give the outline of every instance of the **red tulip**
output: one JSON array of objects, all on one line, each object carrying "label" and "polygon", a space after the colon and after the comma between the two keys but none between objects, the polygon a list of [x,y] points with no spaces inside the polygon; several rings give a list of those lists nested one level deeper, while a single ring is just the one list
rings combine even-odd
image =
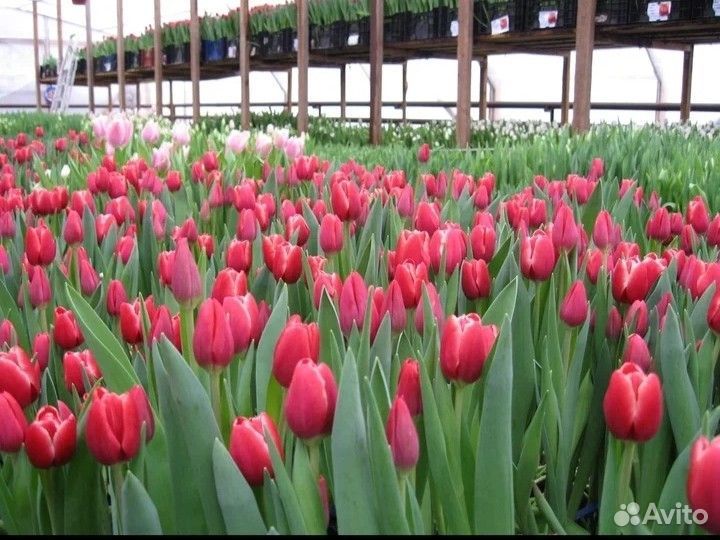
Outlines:
[{"label": "red tulip", "polygon": [[651,215],[646,224],[646,237],[662,242],[666,242],[672,237],[670,219],[670,215],[665,207],[661,207]]},{"label": "red tulip", "polygon": [[405,262],[396,265],[394,273],[394,281],[398,282],[402,295],[405,308],[410,309],[417,308],[422,299],[422,284],[429,282],[427,267],[424,263],[415,264],[411,262]]},{"label": "red tulip", "polygon": [[494,228],[478,224],[473,227],[470,234],[470,242],[472,249],[474,259],[481,259],[486,262],[490,262],[494,254],[495,250],[496,236]]},{"label": "red tulip", "polygon": [[281,280],[289,284],[296,283],[302,272],[302,256],[301,247],[293,245],[288,242],[280,235],[263,236],[263,242],[262,247],[264,260],[267,267],[271,272],[277,281]]},{"label": "red tulip", "polygon": [[663,400],[661,384],[659,378],[653,373],[646,375],[640,366],[631,362],[623,364],[619,369],[615,370],[611,376],[603,402],[603,407],[606,423],[611,433],[618,439],[642,442],[649,440],[656,434],[662,421],[663,409]]},{"label": "red tulip", "polygon": [[[437,324],[438,328],[441,328],[444,322],[444,311],[441,299],[434,285],[430,282],[425,284],[430,302],[433,317]],[[424,334],[424,322],[425,318],[424,309],[424,301],[415,312],[415,325],[416,329],[420,334]]]},{"label": "red tulip", "polygon": [[612,273],[612,293],[616,301],[626,303],[631,303],[637,300],[644,300],[662,272],[665,267],[656,259],[647,257],[641,261],[637,259],[619,259],[614,266]]},{"label": "red tulip", "polygon": [[413,469],[417,464],[419,457],[419,440],[416,427],[407,405],[402,397],[398,395],[393,402],[389,414],[386,429],[386,434],[396,468],[402,471],[408,471]]},{"label": "red tulip", "polygon": [[151,342],[159,339],[163,334],[168,338],[178,351],[182,351],[182,347],[180,334],[179,319],[178,315],[172,316],[167,306],[162,305],[157,308],[154,318],[151,320],[150,335]]},{"label": "red tulip", "polygon": [[0,391],[0,451],[4,452],[13,453],[19,451],[22,446],[27,425],[27,421],[21,407],[13,395],[5,391]]},{"label": "red tulip", "polygon": [[430,203],[426,201],[420,201],[415,212],[414,225],[417,230],[426,232],[431,235],[440,228],[440,209],[438,203]]},{"label": "red tulip", "polygon": [[422,231],[409,231],[405,230],[400,233],[394,254],[394,261],[390,261],[389,267],[393,270],[399,264],[410,261],[416,264],[423,263],[427,266],[430,266],[429,245],[429,237],[427,233]]},{"label": "red tulip", "polygon": [[707,322],[710,328],[716,332],[716,333],[720,333],[720,291],[714,292],[714,294],[709,305],[707,315]]},{"label": "red tulip", "polygon": [[708,229],[710,221],[708,209],[704,201],[701,196],[695,196],[688,204],[686,215],[686,221],[694,230],[698,234],[704,234]]},{"label": "red tulip", "polygon": [[252,294],[248,293],[247,294],[233,297],[226,297],[223,301],[223,308],[228,317],[234,344],[234,353],[237,354],[247,350],[252,340],[259,341],[261,331],[259,309],[257,304]]},{"label": "red tulip", "polygon": [[445,258],[445,274],[450,275],[460,265],[465,256],[467,251],[466,242],[466,236],[463,230],[453,226],[443,229],[439,229],[431,236],[429,247],[430,260],[432,268],[435,273],[439,273],[443,255]]},{"label": "red tulip", "polygon": [[257,235],[258,231],[257,217],[256,216],[255,208],[250,209],[243,209],[239,211],[236,229],[236,236],[238,240],[252,242]]},{"label": "red tulip", "polygon": [[84,337],[77,323],[73,312],[58,305],[54,312],[55,320],[53,336],[55,342],[61,349],[68,350],[80,346],[84,341]]},{"label": "red tulip", "polygon": [[632,303],[625,316],[625,325],[630,333],[634,333],[638,334],[643,338],[647,332],[649,324],[649,320],[647,304],[644,300],[637,300]]},{"label": "red tulip", "polygon": [[396,395],[404,400],[412,416],[416,416],[422,412],[422,399],[420,378],[419,365],[418,361],[409,357],[401,365]]},{"label": "red tulip", "polygon": [[701,526],[714,535],[720,534],[720,484],[718,480],[720,476],[720,436],[709,441],[705,436],[700,436],[692,445],[689,461],[689,467],[686,487],[687,499],[695,514],[701,515],[702,510],[707,517],[707,521]]},{"label": "red tulip", "polygon": [[361,331],[364,322],[367,303],[368,289],[362,276],[356,272],[352,272],[346,279],[341,290],[339,304],[339,321],[342,330],[346,335],[350,333],[354,324]]},{"label": "red tulip", "polygon": [[202,287],[200,274],[195,260],[190,250],[186,239],[182,238],[178,240],[173,263],[171,275],[170,287],[176,300],[182,305],[190,305],[202,295]]},{"label": "red tulip", "polygon": [[425,143],[419,147],[417,154],[417,158],[420,163],[426,163],[430,158],[431,151],[429,144]]},{"label": "red tulip", "polygon": [[248,241],[241,241],[233,239],[229,243],[226,254],[226,262],[227,266],[239,272],[248,272],[252,265],[252,244]]},{"label": "red tulip", "polygon": [[202,159],[202,164],[206,172],[211,172],[218,169],[219,165],[218,158],[216,152],[208,151],[203,154]]},{"label": "red tulip", "polygon": [[623,363],[631,362],[639,366],[644,372],[648,371],[652,363],[652,358],[647,344],[643,338],[640,335],[633,333],[627,339],[622,359]]},{"label": "red tulip", "polygon": [[40,332],[34,338],[32,348],[34,361],[39,364],[41,372],[45,370],[49,362],[50,342],[50,338],[48,332]]},{"label": "red tulip", "polygon": [[79,213],[71,209],[68,213],[66,221],[63,230],[63,238],[68,245],[74,245],[82,242],[84,237],[84,233],[82,219]]},{"label": "red tulip", "polygon": [[578,224],[576,223],[572,209],[567,204],[561,204],[557,210],[553,223],[552,232],[552,241],[557,251],[570,251],[579,245],[580,237]]},{"label": "red tulip", "polygon": [[247,279],[244,272],[238,272],[231,268],[225,268],[218,273],[212,288],[211,297],[221,302],[227,297],[238,296],[247,293]]},{"label": "red tulip", "polygon": [[715,247],[720,246],[720,214],[716,214],[715,216],[709,224],[706,239],[708,246]]},{"label": "red tulip", "polygon": [[285,239],[292,243],[294,238],[294,244],[301,247],[304,246],[308,239],[310,234],[310,228],[302,215],[296,214],[288,218],[285,223]]},{"label": "red tulip", "polygon": [[196,360],[201,367],[208,369],[214,369],[226,367],[232,359],[234,351],[234,340],[228,318],[220,302],[212,297],[204,301],[200,306],[193,336],[193,349]]},{"label": "red tulip", "polygon": [[461,269],[462,281],[462,288],[466,297],[471,300],[488,297],[490,295],[492,282],[486,262],[481,259],[476,260],[467,260],[463,261]]},{"label": "red tulip", "polygon": [[596,247],[602,250],[614,243],[613,241],[615,237],[615,225],[609,212],[603,209],[598,214],[595,221],[592,234],[593,241]]},{"label": "red tulip", "polygon": [[298,437],[302,439],[313,439],[330,433],[333,421],[337,396],[337,388],[333,374],[326,364],[316,364],[314,360],[309,358],[303,358],[296,365],[287,393],[284,405],[285,418],[290,429]]},{"label": "red tulip", "polygon": [[570,287],[560,306],[560,317],[563,322],[571,327],[579,326],[583,324],[587,318],[589,306],[587,295],[584,284],[581,280],[576,280]]},{"label": "red tulip", "polygon": [[346,180],[333,183],[331,189],[331,203],[333,211],[342,221],[352,221],[358,218],[361,212],[360,193],[358,186],[353,181]]},{"label": "red tulip", "polygon": [[[63,357],[64,382],[68,392],[72,393],[74,387],[81,398],[102,375],[101,369],[97,363],[92,352],[88,349],[80,352],[66,352]],[[85,386],[85,379],[87,379],[89,386]]]},{"label": "red tulip", "polygon": [[484,363],[488,356],[497,338],[498,328],[494,325],[483,325],[479,315],[472,313],[458,317],[451,315],[446,320],[442,331],[440,349],[440,360],[443,373],[447,379],[469,383],[475,382],[481,375]]},{"label": "red tulip", "polygon": [[76,444],[77,422],[71,411],[63,402],[59,401],[57,408],[47,405],[39,409],[34,421],[28,425],[25,435],[25,446],[29,461],[36,467],[44,469],[63,465],[69,462],[75,452]]},{"label": "red tulip", "polygon": [[0,347],[7,346],[13,346],[17,344],[17,334],[14,327],[12,323],[9,319],[4,319],[0,325]]},{"label": "red tulip", "polygon": [[523,235],[521,239],[520,254],[520,264],[522,273],[526,278],[538,281],[546,281],[551,275],[556,263],[554,247],[553,243],[549,236],[543,231],[539,230],[529,237]]},{"label": "red tulip", "polygon": [[405,328],[407,321],[407,315],[400,286],[397,281],[393,280],[385,291],[383,304],[380,313],[380,317],[383,318],[385,313],[389,313],[392,331],[396,333],[400,332]]},{"label": "red tulip", "polygon": [[88,296],[93,294],[100,284],[100,278],[87,256],[85,251],[83,248],[79,248],[77,252],[77,263],[79,268],[80,286],[82,294]]},{"label": "red tulip", "polygon": [[317,363],[319,357],[320,343],[320,337],[317,323],[303,324],[299,315],[292,315],[279,336],[274,350],[272,371],[274,376],[283,387],[289,387],[296,365],[304,358],[309,358]]},{"label": "red tulip", "polygon": [[45,225],[41,220],[39,227],[27,227],[25,239],[25,253],[30,264],[45,266],[50,264],[54,260],[56,253],[56,245],[54,235]]},{"label": "red tulip", "polygon": [[127,294],[121,280],[114,279],[109,282],[106,300],[106,308],[110,316],[117,316],[120,312],[120,306],[124,303],[128,302]]},{"label": "red tulip", "polygon": [[327,255],[341,251],[343,246],[344,236],[342,221],[334,214],[328,213],[324,215],[320,224],[319,235],[319,242],[322,250]]},{"label": "red tulip", "polygon": [[274,477],[274,473],[269,449],[265,436],[265,431],[269,434],[277,449],[282,459],[284,459],[284,453],[277,427],[270,416],[266,412],[262,412],[257,416],[248,418],[242,417],[236,418],[232,424],[229,445],[229,451],[231,456],[249,485],[253,487],[262,486],[264,479],[264,472],[267,471],[270,477]]},{"label": "red tulip", "polygon": [[622,330],[622,317],[617,307],[613,306],[610,311],[608,315],[606,330],[606,337],[614,341],[618,340],[621,334]]},{"label": "red tulip", "polygon": [[337,273],[328,273],[320,270],[317,276],[314,280],[313,291],[313,303],[316,309],[319,309],[321,300],[322,291],[325,290],[332,300],[338,300],[342,289],[343,283],[341,279]]},{"label": "red tulip", "polygon": [[26,407],[37,399],[40,391],[40,367],[39,363],[31,361],[26,352],[18,346],[14,346],[7,351],[0,352],[0,391],[10,393],[22,407]]},{"label": "red tulip", "polygon": [[141,343],[143,338],[142,333],[142,329],[140,315],[140,303],[137,301],[132,304],[125,302],[121,304],[119,310],[120,328],[122,337],[125,342],[131,345],[136,345]]}]

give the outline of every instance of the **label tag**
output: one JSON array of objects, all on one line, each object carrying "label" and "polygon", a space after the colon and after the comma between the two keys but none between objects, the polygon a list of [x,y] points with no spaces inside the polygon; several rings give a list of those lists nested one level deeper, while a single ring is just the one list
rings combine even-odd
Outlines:
[{"label": "label tag", "polygon": [[558,17],[558,10],[551,10],[549,11],[540,11],[538,15],[539,26],[541,29],[548,28],[553,28],[556,26]]},{"label": "label tag", "polygon": [[230,45],[228,48],[228,57],[235,57],[237,54],[237,47],[234,45]]},{"label": "label tag", "polygon": [[356,34],[350,34],[348,37],[347,44],[350,46],[354,46],[358,44],[359,42],[359,34],[355,33]]},{"label": "label tag", "polygon": [[298,50],[298,39],[296,38],[294,38],[293,45],[293,50],[296,51]]},{"label": "label tag", "polygon": [[720,0],[714,0],[712,5],[715,15],[715,16],[720,17]]},{"label": "label tag", "polygon": [[[457,37],[459,33],[459,24],[457,20],[453,20],[450,24],[450,33],[452,37]],[[716,1],[720,3],[720,0]]]},{"label": "label tag", "polygon": [[662,2],[652,2],[648,3],[647,11],[647,15],[650,22],[667,21],[671,11],[671,1],[664,1]]},{"label": "label tag", "polygon": [[491,21],[491,34],[498,34],[505,33],[509,31],[509,15],[505,15],[497,19]]}]

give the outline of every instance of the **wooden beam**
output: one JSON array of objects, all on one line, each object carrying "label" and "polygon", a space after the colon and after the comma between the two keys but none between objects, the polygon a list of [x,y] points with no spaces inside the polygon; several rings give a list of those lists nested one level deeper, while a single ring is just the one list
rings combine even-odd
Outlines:
[{"label": "wooden beam", "polygon": [[578,3],[578,9],[576,25],[576,48],[573,116],[573,129],[577,132],[587,132],[590,127],[590,112],[592,77],[592,68],[594,41],[595,17],[596,0],[585,0]]},{"label": "wooden beam", "polygon": [[163,79],[162,52],[161,25],[161,0],[154,0],[154,18],[153,41],[154,65],[155,99],[155,104],[156,114],[163,115],[163,91],[162,87]]},{"label": "wooden beam", "polygon": [[62,10],[61,6],[62,4],[61,0],[57,0],[57,5],[56,9],[57,17],[57,34],[58,56],[58,66],[62,65],[63,54],[62,23]]},{"label": "wooden beam", "polygon": [[562,96],[561,100],[562,104],[561,113],[561,125],[567,125],[569,118],[569,96],[570,74],[570,64],[571,62],[570,53],[563,54],[562,83]]},{"label": "wooden beam", "polygon": [[681,105],[680,118],[681,122],[686,122],[690,119],[691,105],[692,73],[693,67],[693,59],[694,47],[683,53],[682,91],[681,96]]},{"label": "wooden beam", "polygon": [[370,144],[377,145],[381,143],[382,133],[382,78],[383,56],[384,12],[384,3],[379,1],[371,1],[370,4]]},{"label": "wooden beam", "polygon": [[479,113],[479,120],[487,120],[488,102],[488,60],[487,55],[482,55],[479,60],[480,72],[480,80]]},{"label": "wooden beam", "polygon": [[116,0],[117,14],[117,37],[116,41],[117,45],[117,75],[119,90],[119,106],[121,111],[125,111],[126,107],[125,80],[125,58],[123,20],[123,0]]},{"label": "wooden beam", "polygon": [[192,115],[194,123],[200,121],[200,57],[201,49],[198,10],[198,0],[190,0],[190,36],[191,42],[190,46],[191,50],[190,54],[192,93]]},{"label": "wooden beam", "polygon": [[408,88],[407,77],[407,61],[402,63],[402,106],[401,104],[402,112],[402,120],[404,124],[407,119],[407,92]]},{"label": "wooden beam", "polygon": [[292,68],[287,70],[286,100],[285,110],[288,114],[292,114]]},{"label": "wooden beam", "polygon": [[38,21],[37,0],[33,0],[32,7],[33,5],[33,38],[34,60],[35,85],[36,103],[37,110],[40,111],[42,107],[41,98],[39,69],[40,67],[39,52]]},{"label": "wooden beam", "polygon": [[241,123],[242,129],[247,130],[250,126],[250,87],[249,83],[250,67],[250,60],[249,23],[249,13],[248,0],[241,0],[240,4],[239,41],[239,57],[241,84]]},{"label": "wooden beam", "polygon": [[300,134],[307,132],[308,128],[308,80],[309,58],[309,29],[308,0],[296,0],[297,12],[298,45],[297,50],[298,86],[298,102],[297,129]]},{"label": "wooden beam", "polygon": [[88,103],[90,112],[95,113],[94,85],[94,59],[93,54],[92,31],[91,15],[90,2],[86,2],[85,6],[86,22],[86,77],[88,89]]},{"label": "wooden beam", "polygon": [[346,118],[346,65],[340,66],[340,118],[345,121]]},{"label": "wooden beam", "polygon": [[471,2],[459,2],[458,16],[459,30],[457,41],[457,66],[458,70],[456,120],[456,140],[458,147],[463,148],[468,146],[470,135],[471,72],[473,40],[473,10]]}]

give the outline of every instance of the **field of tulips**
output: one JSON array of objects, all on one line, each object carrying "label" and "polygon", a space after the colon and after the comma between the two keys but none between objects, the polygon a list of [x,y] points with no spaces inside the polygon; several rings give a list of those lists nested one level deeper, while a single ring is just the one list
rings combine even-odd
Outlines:
[{"label": "field of tulips", "polygon": [[716,140],[697,132],[601,126],[582,138],[559,132],[520,143],[498,140],[493,148],[460,151],[420,145],[410,149],[325,146],[278,128],[242,133],[225,124],[209,129],[117,115],[97,117],[72,128],[46,125],[9,134],[12,119],[0,119],[0,326],[0,532],[88,534],[183,533],[499,534],[720,533],[720,382],[716,364],[720,351],[720,223]]}]

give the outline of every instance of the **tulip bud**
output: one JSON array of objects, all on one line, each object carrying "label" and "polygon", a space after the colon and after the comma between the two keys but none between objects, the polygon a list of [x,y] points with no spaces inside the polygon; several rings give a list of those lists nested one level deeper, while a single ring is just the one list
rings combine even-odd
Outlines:
[{"label": "tulip bud", "polygon": [[218,273],[212,288],[211,297],[221,302],[227,297],[243,295],[247,292],[247,279],[244,272],[238,272],[231,268],[225,268]]},{"label": "tulip bud", "polygon": [[708,246],[715,247],[720,246],[720,214],[716,214],[715,216],[709,224],[706,238]]},{"label": "tulip bud", "polygon": [[274,477],[274,473],[269,449],[265,436],[265,431],[267,431],[278,450],[280,457],[284,459],[283,449],[277,428],[271,417],[266,412],[262,412],[257,416],[249,418],[241,417],[236,418],[232,424],[229,445],[229,452],[241,473],[250,486],[254,487],[263,485],[264,477],[264,471],[267,471],[270,477]]},{"label": "tulip bud", "polygon": [[281,385],[286,388],[290,385],[296,365],[304,358],[309,358],[317,363],[319,357],[320,343],[320,337],[317,323],[303,324],[299,315],[292,315],[279,335],[274,351],[272,373]]},{"label": "tulip bud", "polygon": [[53,335],[54,341],[61,349],[68,350],[80,346],[84,341],[84,337],[77,323],[73,312],[59,306],[55,308],[54,315],[55,319]]},{"label": "tulip bud", "polygon": [[630,333],[634,333],[638,334],[643,338],[647,332],[649,325],[648,307],[644,300],[636,300],[630,306],[626,314],[624,323]]},{"label": "tulip bud", "polygon": [[704,510],[708,520],[701,526],[714,535],[720,534],[720,484],[717,480],[720,475],[720,436],[709,441],[705,436],[701,436],[692,444],[689,460],[689,467],[686,488],[688,502],[694,511],[694,515]]},{"label": "tulip bud", "polygon": [[367,302],[368,289],[362,276],[356,272],[352,272],[346,279],[344,283],[340,294],[339,309],[339,320],[341,328],[344,334],[349,335],[354,325],[361,330],[364,322]]},{"label": "tulip bud", "polygon": [[401,365],[398,384],[396,393],[397,397],[402,398],[406,404],[412,416],[416,416],[422,412],[422,400],[420,380],[419,365],[418,361],[409,357]]},{"label": "tulip bud", "polygon": [[425,143],[419,147],[417,154],[417,158],[420,163],[426,163],[430,158],[431,151],[429,144]]},{"label": "tulip bud", "polygon": [[142,329],[140,317],[140,303],[136,302],[132,304],[125,302],[120,305],[119,311],[120,327],[122,337],[125,342],[131,345],[136,345],[142,342]]},{"label": "tulip bud", "polygon": [[342,281],[337,273],[327,273],[321,270],[314,280],[313,291],[313,303],[316,309],[320,309],[321,296],[324,289],[332,300],[338,300],[343,285]]},{"label": "tulip bud", "polygon": [[153,321],[151,321],[150,336],[151,341],[158,340],[163,334],[169,339],[178,351],[182,351],[182,347],[180,335],[179,320],[178,315],[172,316],[167,306],[162,305],[157,308]]},{"label": "tulip bud", "polygon": [[207,369],[222,368],[227,366],[232,359],[234,350],[234,341],[229,322],[221,303],[213,298],[209,298],[200,305],[193,338],[193,350],[198,364]]},{"label": "tulip bud", "polygon": [[[74,388],[80,396],[83,396],[90,388],[102,375],[101,369],[97,363],[91,350],[90,349],[79,352],[66,352],[63,357],[64,382],[68,392],[72,393]],[[89,386],[84,383],[87,378]]]},{"label": "tulip bud", "polygon": [[554,247],[553,243],[549,236],[544,231],[538,230],[530,237],[522,236],[520,247],[520,264],[522,273],[526,278],[538,281],[545,281],[551,276],[556,262]]},{"label": "tulip bud", "polygon": [[474,226],[470,234],[470,241],[474,258],[484,260],[487,264],[492,259],[495,250],[496,236],[494,228],[479,224]]},{"label": "tulip bud", "polygon": [[119,315],[120,311],[120,306],[124,303],[128,302],[127,294],[122,281],[114,279],[109,282],[106,303],[106,307],[109,315],[114,316],[112,317]]},{"label": "tulip bud", "polygon": [[646,224],[646,235],[648,238],[663,242],[669,241],[672,235],[671,232],[670,215],[665,207],[661,207],[651,215]]},{"label": "tulip bud", "polygon": [[44,469],[61,466],[69,462],[75,452],[76,444],[77,422],[75,417],[67,406],[60,401],[57,408],[47,405],[39,409],[34,421],[27,427],[25,438],[25,446],[29,461],[36,467]]},{"label": "tulip bud", "polygon": [[22,408],[26,407],[36,400],[40,391],[40,365],[36,362],[32,362],[24,350],[18,346],[14,346],[7,351],[0,352],[0,391],[9,392],[17,401]]},{"label": "tulip bud", "polygon": [[288,426],[297,437],[304,439],[313,439],[331,432],[337,396],[337,387],[332,372],[326,364],[316,364],[312,358],[303,358],[296,365],[287,393],[284,405],[284,412]]},{"label": "tulip bud", "polygon": [[356,219],[360,216],[361,208],[359,187],[353,182],[348,180],[344,180],[332,184],[331,191],[331,202],[333,213],[337,215],[342,221],[352,221]]},{"label": "tulip bud", "polygon": [[689,225],[691,225],[695,232],[701,235],[705,233],[708,229],[710,221],[708,209],[704,201],[701,196],[695,196],[688,204],[686,215],[686,220]]},{"label": "tulip bud", "polygon": [[608,314],[608,318],[606,328],[606,337],[614,341],[618,340],[621,334],[623,321],[622,320],[622,316],[616,306],[613,306]]},{"label": "tulip bud", "polygon": [[228,246],[226,254],[226,262],[227,266],[239,272],[248,272],[252,265],[252,244],[248,241],[241,241],[233,239]]},{"label": "tulip bud", "polygon": [[637,334],[631,334],[627,339],[622,359],[623,363],[631,362],[637,365],[646,373],[649,369],[652,362],[652,358],[647,344],[643,338]]},{"label": "tulip bud", "polygon": [[614,225],[612,217],[608,211],[603,209],[597,215],[593,229],[592,236],[593,241],[596,247],[602,250],[612,245],[614,234]]},{"label": "tulip bud", "polygon": [[81,243],[84,237],[83,223],[80,214],[73,210],[69,210],[63,231],[63,238],[68,245],[73,245]]},{"label": "tulip bud", "polygon": [[461,263],[465,256],[467,251],[465,234],[462,229],[454,227],[437,230],[432,236],[429,245],[430,260],[433,271],[437,273],[441,270],[440,268],[442,257],[445,257],[445,270],[446,275],[450,275]]},{"label": "tulip bud", "polygon": [[178,303],[182,305],[192,305],[202,294],[202,290],[201,279],[197,265],[193,256],[189,248],[187,238],[179,239],[175,253],[171,275],[170,287]]},{"label": "tulip bud", "polygon": [[603,407],[606,423],[611,433],[618,439],[642,442],[649,440],[656,434],[662,421],[663,409],[663,400],[661,384],[659,378],[653,373],[646,375],[637,364],[628,361],[612,373],[603,402]]},{"label": "tulip bud", "polygon": [[463,261],[461,269],[462,281],[462,288],[465,296],[470,300],[488,297],[491,291],[491,278],[485,261],[481,259],[468,261],[468,260]]},{"label": "tulip bud", "polygon": [[381,319],[387,312],[390,316],[391,328],[394,333],[399,333],[405,328],[407,321],[407,315],[400,286],[398,282],[393,280],[385,291],[383,304],[380,313]]},{"label": "tulip bud", "polygon": [[9,319],[4,319],[0,325],[0,347],[9,346],[13,346],[17,344],[17,334],[14,327],[12,323]]},{"label": "tulip bud", "polygon": [[612,272],[612,290],[613,296],[617,302],[631,303],[637,300],[644,300],[659,277],[665,267],[656,259],[647,257],[641,261],[634,259],[620,259],[616,262]]},{"label": "tulip bud", "polygon": [[13,453],[19,451],[22,446],[27,425],[27,421],[21,407],[13,395],[5,391],[0,391],[0,427],[0,451],[3,452]]},{"label": "tulip bud", "polygon": [[481,375],[484,363],[488,356],[494,344],[498,334],[498,328],[494,325],[483,325],[479,315],[474,313],[457,317],[452,315],[446,320],[442,331],[440,349],[440,359],[442,372],[447,379],[469,383],[475,382]]},{"label": "tulip bud", "polygon": [[[430,302],[433,317],[437,324],[438,328],[441,328],[444,322],[444,311],[441,299],[435,287],[432,283],[429,282],[425,284]],[[415,313],[415,327],[419,334],[423,334],[425,325],[425,316],[424,303],[418,305],[418,308]]]},{"label": "tulip bud", "polygon": [[568,326],[573,327],[582,325],[585,321],[588,313],[589,305],[584,283],[579,280],[572,284],[561,304],[560,309],[560,317]]},{"label": "tulip bud", "polygon": [[28,227],[26,232],[25,241],[25,251],[28,261],[32,265],[47,266],[54,260],[56,253],[56,245],[53,233],[41,222],[38,227]]},{"label": "tulip bud", "polygon": [[342,222],[335,214],[329,213],[324,215],[320,224],[319,237],[320,247],[326,255],[341,251],[343,246],[344,236]]},{"label": "tulip bud", "polygon": [[259,308],[254,298],[250,293],[240,296],[226,297],[223,301],[223,309],[227,315],[232,334],[234,346],[234,353],[237,354],[247,350],[252,340],[258,341],[260,332]]},{"label": "tulip bud", "polygon": [[398,396],[393,402],[389,414],[386,429],[386,434],[396,468],[402,471],[408,471],[413,469],[417,464],[419,457],[419,440],[416,428],[407,405],[402,397]]},{"label": "tulip bud", "polygon": [[262,247],[264,260],[267,267],[272,273],[276,280],[281,280],[289,284],[297,282],[302,272],[302,255],[300,247],[293,245],[288,242],[280,235],[273,235],[269,237],[263,237],[263,242]]}]

